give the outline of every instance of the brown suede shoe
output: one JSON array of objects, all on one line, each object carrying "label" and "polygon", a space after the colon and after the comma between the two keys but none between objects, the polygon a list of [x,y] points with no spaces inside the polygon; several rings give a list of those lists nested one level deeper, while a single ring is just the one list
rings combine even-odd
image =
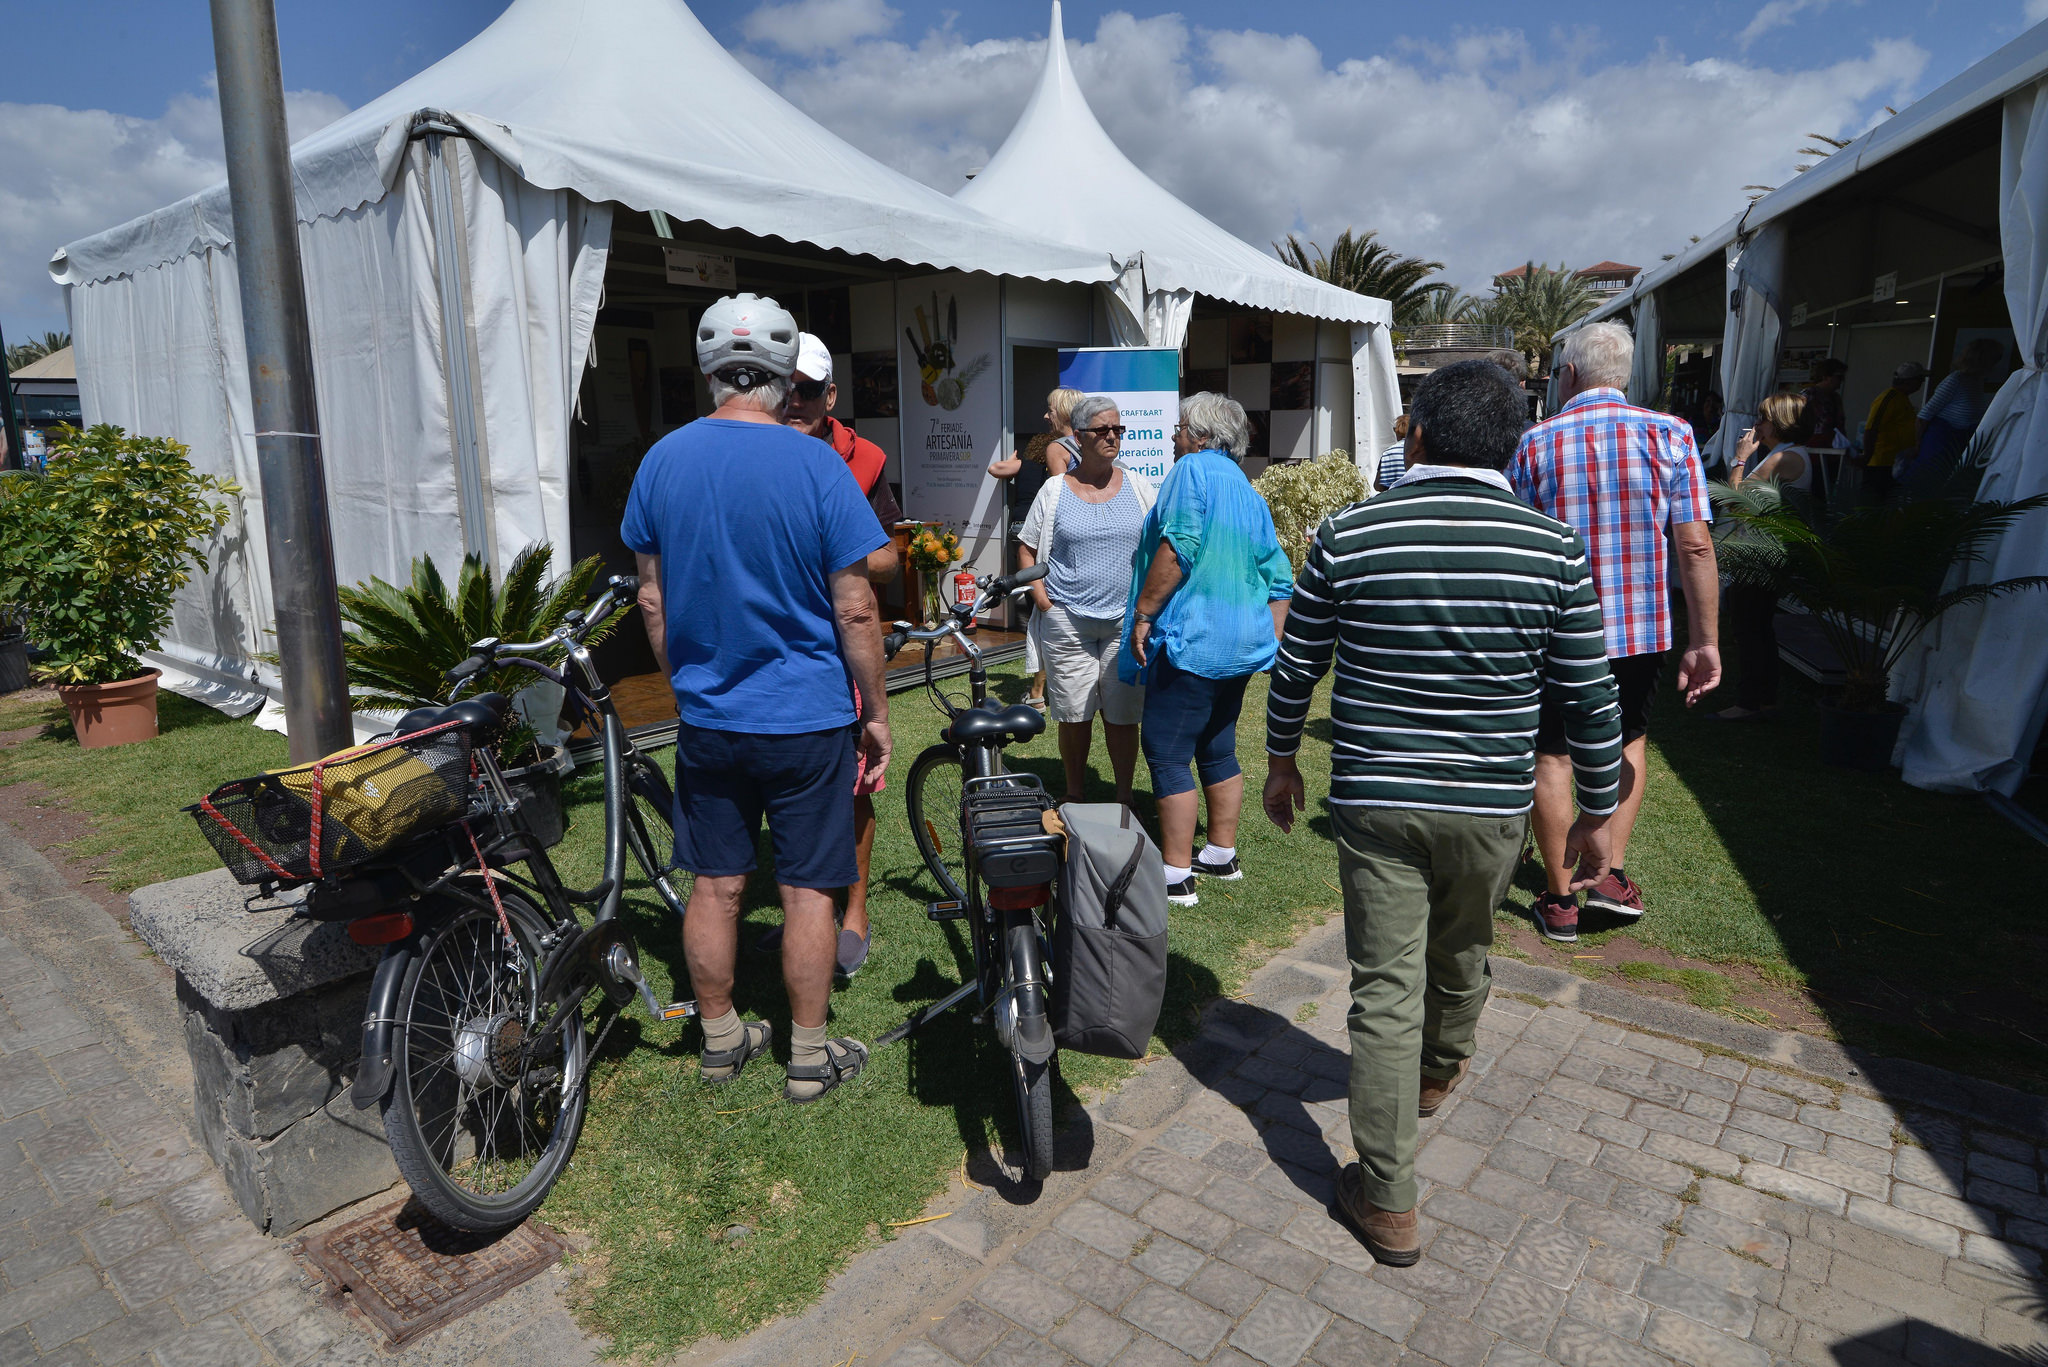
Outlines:
[{"label": "brown suede shoe", "polygon": [[1425,1074],[1421,1078],[1418,1111],[1419,1116],[1425,1118],[1432,1117],[1467,1073],[1470,1066],[1470,1060],[1461,1060],[1455,1075],[1449,1079],[1436,1079]]},{"label": "brown suede shoe", "polygon": [[1405,1267],[1414,1265],[1421,1256],[1418,1220],[1415,1211],[1397,1212],[1380,1211],[1364,1198],[1362,1191],[1362,1168],[1353,1162],[1340,1173],[1333,1213],[1359,1237],[1376,1261],[1390,1266]]}]

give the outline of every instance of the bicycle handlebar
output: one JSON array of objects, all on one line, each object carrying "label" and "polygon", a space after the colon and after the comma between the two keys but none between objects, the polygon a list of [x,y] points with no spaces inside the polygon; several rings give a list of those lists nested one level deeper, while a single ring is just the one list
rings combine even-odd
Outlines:
[{"label": "bicycle handlebar", "polygon": [[534,642],[510,643],[491,638],[472,644],[472,656],[444,674],[444,682],[457,687],[493,666],[500,657],[520,657],[538,655],[560,646],[580,644],[596,629],[622,608],[634,600],[640,584],[638,576],[620,575],[609,578],[598,591],[589,611],[572,610],[566,614],[562,625],[545,638]]}]

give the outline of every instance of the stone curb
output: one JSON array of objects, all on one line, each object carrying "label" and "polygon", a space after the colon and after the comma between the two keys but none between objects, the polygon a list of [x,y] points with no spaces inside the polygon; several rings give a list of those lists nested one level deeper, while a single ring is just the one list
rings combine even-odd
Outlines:
[{"label": "stone curb", "polygon": [[1496,955],[1489,958],[1495,988],[1522,993],[1639,1029],[1680,1038],[1821,1078],[1889,1101],[1936,1108],[2025,1136],[2048,1134],[2048,1099],[1923,1063],[1887,1057],[1796,1032],[1775,1031],[1689,1006],[1643,995],[1567,972]]}]

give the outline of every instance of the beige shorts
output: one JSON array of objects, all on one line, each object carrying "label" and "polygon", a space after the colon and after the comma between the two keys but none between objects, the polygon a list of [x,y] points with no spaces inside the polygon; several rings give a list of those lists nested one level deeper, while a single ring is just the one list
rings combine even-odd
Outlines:
[{"label": "beige shorts", "polygon": [[1086,723],[1099,711],[1109,724],[1137,725],[1142,716],[1144,693],[1142,686],[1126,684],[1118,679],[1117,664],[1122,632],[1122,619],[1102,619],[1071,615],[1058,605],[1040,615],[1039,646],[1047,677],[1047,716],[1053,722]]}]

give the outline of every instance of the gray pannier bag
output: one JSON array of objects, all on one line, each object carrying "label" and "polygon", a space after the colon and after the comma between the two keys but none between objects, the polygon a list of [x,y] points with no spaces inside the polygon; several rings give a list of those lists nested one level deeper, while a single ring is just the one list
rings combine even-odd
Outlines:
[{"label": "gray pannier bag", "polygon": [[1051,953],[1055,972],[1051,1016],[1058,1047],[1084,1053],[1134,1059],[1145,1056],[1161,1009],[1167,976],[1167,902],[1162,856],[1124,804],[1068,804],[1057,809],[1069,837]]}]

